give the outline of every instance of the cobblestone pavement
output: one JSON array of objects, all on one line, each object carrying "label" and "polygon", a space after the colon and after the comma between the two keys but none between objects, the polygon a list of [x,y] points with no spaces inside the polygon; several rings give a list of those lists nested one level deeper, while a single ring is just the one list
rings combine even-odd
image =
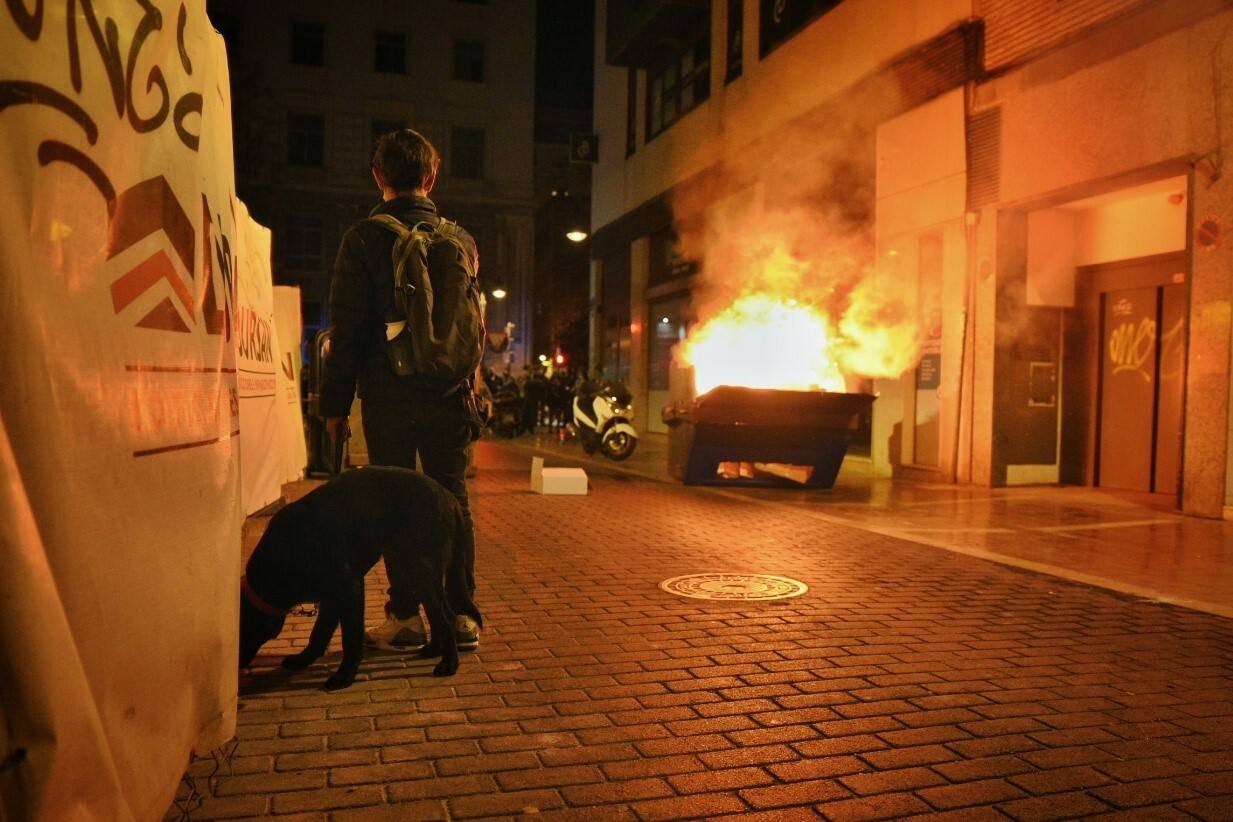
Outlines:
[{"label": "cobblestone pavement", "polygon": [[[820,520],[794,509],[624,476],[595,474],[587,497],[543,497],[529,493],[526,452],[484,442],[475,495],[479,548],[479,603],[486,617],[481,646],[450,680],[430,677],[431,661],[370,652],[354,687],[331,695],[318,690],[338,654],[298,676],[262,666],[242,677],[237,746],[219,773],[210,759],[191,768],[205,797],[192,819],[283,816],[304,820],[525,819],[897,819],[933,813],[937,819],[1233,819],[1233,620],[1142,600]],[[669,576],[712,572],[756,572],[802,579],[811,590],[797,598],[763,603],[686,600],[658,589]],[[301,617],[258,660],[266,667],[305,639],[312,619]],[[378,570],[369,578],[369,623],[379,622],[384,580]]]}]

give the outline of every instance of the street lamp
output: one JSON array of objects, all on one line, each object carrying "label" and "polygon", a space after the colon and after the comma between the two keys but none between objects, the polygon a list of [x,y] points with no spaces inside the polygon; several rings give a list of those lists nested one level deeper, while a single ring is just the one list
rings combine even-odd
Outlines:
[{"label": "street lamp", "polygon": [[507,295],[506,291],[502,286],[498,286],[491,291],[492,297],[497,300],[504,299]]},{"label": "street lamp", "polygon": [[580,243],[587,239],[589,233],[581,228],[573,228],[565,234],[566,238],[575,243]]}]

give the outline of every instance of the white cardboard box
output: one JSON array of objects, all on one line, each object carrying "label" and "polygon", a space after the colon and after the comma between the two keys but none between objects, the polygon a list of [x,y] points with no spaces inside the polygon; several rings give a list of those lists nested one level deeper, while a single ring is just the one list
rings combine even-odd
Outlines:
[{"label": "white cardboard box", "polygon": [[582,468],[545,468],[542,457],[534,457],[532,461],[531,482],[532,491],[542,494],[573,495],[586,495],[588,490],[588,476]]}]

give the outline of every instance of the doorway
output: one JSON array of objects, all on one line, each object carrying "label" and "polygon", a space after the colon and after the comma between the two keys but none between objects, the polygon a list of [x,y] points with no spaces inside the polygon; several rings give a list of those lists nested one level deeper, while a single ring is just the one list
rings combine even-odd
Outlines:
[{"label": "doorway", "polygon": [[1180,471],[1187,303],[1183,257],[1171,254],[1163,258],[1095,267],[1086,272],[1088,309],[1100,318],[1096,350],[1094,465],[1091,478],[1096,486],[1126,491],[1176,495]]},{"label": "doorway", "polygon": [[674,349],[686,338],[687,328],[688,296],[681,296],[653,302],[649,304],[650,330],[648,350],[648,387],[645,429],[666,434],[668,428],[661,420],[660,409],[672,401],[672,372],[674,368]]}]

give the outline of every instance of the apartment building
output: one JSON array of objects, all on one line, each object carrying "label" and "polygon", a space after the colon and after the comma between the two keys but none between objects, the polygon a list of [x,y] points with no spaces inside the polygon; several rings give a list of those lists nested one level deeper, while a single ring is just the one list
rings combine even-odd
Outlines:
[{"label": "apartment building", "polygon": [[1233,7],[1229,0],[1098,0],[1067,4],[1038,0],[599,0],[597,7],[595,123],[602,144],[625,148],[602,156],[593,180],[591,359],[628,382],[653,419],[660,404],[691,391],[670,353],[704,315],[726,260],[690,239],[716,232],[754,232],[789,213],[825,223],[819,255],[847,242],[860,249],[875,292],[902,299],[917,328],[912,363],[869,380],[847,373],[848,389],[876,392],[868,452],[875,473],[994,486],[1067,482],[1143,494],[1193,515],[1220,517],[1233,502],[1230,359],[1233,293],[1233,177],[1224,166],[1224,142],[1233,132]]},{"label": "apartment building", "polygon": [[[275,282],[301,286],[308,333],[328,323],[328,284],[341,233],[380,201],[369,168],[375,138],[397,127],[412,126],[429,137],[444,155],[434,199],[442,215],[459,222],[476,237],[481,257],[481,281],[488,292],[501,288],[508,296],[488,301],[489,326],[500,329],[511,321],[519,331],[530,332],[530,295],[533,267],[534,150],[533,145],[535,4],[516,0],[424,0],[414,3],[374,0],[359,3],[211,0],[208,14],[227,41],[233,91],[237,186],[256,219],[273,229]],[[508,356],[517,364],[527,362],[529,340],[520,333]]]}]

